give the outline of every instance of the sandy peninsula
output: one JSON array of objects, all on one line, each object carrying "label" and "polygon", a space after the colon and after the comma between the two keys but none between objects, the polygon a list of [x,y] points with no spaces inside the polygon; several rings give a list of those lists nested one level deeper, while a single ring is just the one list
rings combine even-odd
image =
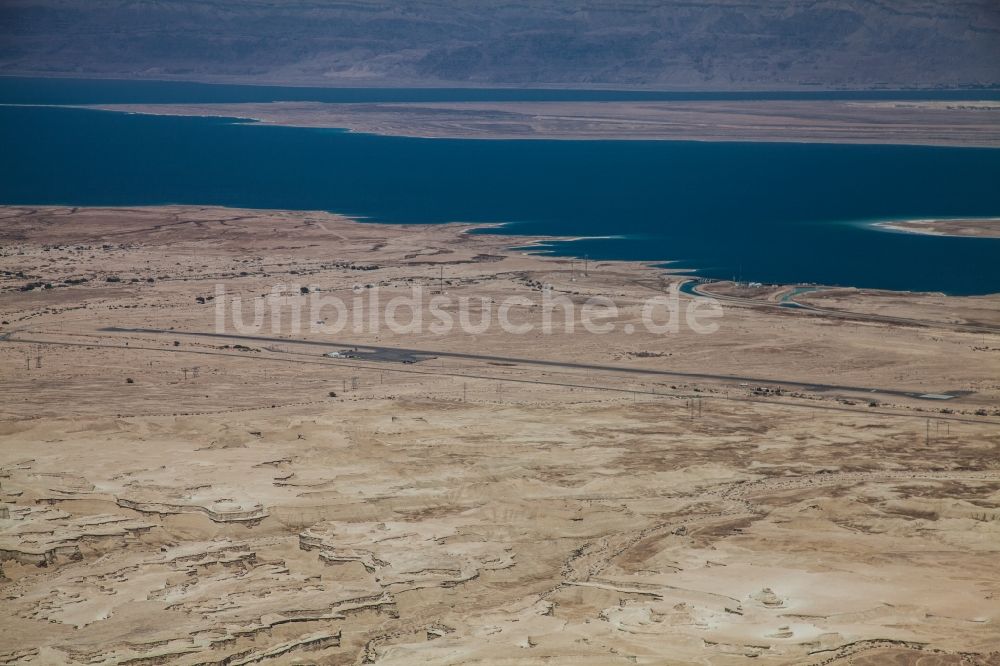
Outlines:
[{"label": "sandy peninsula", "polygon": [[[0,593],[0,662],[31,664],[665,664],[772,664],[995,663],[1000,655],[1000,466],[1000,295],[964,298],[849,290],[810,292],[786,308],[789,286],[710,285],[724,308],[715,333],[652,333],[640,325],[643,304],[686,279],[641,264],[575,261],[513,252],[510,237],[470,234],[464,225],[408,226],[361,224],[332,214],[189,207],[125,208],[8,207],[0,209]],[[488,307],[517,296],[507,315],[516,323],[536,323],[546,286],[572,304],[599,296],[617,306],[616,332],[515,335],[490,326],[472,331],[317,330],[299,315],[300,331],[277,313],[309,312],[310,299],[427,294],[475,303],[475,322]],[[223,324],[236,295],[246,307],[242,330]],[[254,329],[253,302],[277,304]]]},{"label": "sandy peninsula", "polygon": [[877,227],[889,230],[928,235],[985,238],[1000,238],[1000,218],[974,218],[970,219],[940,219],[906,220],[876,223]]},{"label": "sandy peninsula", "polygon": [[947,102],[747,101],[676,102],[504,102],[337,104],[306,102],[281,102],[258,104],[178,104],[104,105],[87,107],[126,112],[154,114],[238,117],[271,124],[305,127],[340,128],[362,133],[429,138],[677,140],[838,143],[1000,147],[1000,103],[974,101]]}]

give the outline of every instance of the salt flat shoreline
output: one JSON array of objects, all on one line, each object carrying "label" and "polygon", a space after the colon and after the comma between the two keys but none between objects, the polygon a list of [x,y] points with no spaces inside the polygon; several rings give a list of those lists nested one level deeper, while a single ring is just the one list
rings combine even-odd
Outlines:
[{"label": "salt flat shoreline", "polygon": [[[565,244],[598,238],[625,238],[620,235],[595,236],[585,235],[559,236],[550,235],[474,233],[481,230],[492,230],[508,227],[511,222],[463,222],[415,223],[371,222],[362,217],[347,215],[333,211],[285,209],[247,208],[214,205],[162,204],[113,206],[101,205],[16,204],[0,204],[0,222],[20,211],[35,211],[55,215],[76,211],[134,211],[146,214],[174,214],[178,211],[193,210],[229,211],[264,216],[311,216],[336,220],[338,224],[369,226],[373,224],[402,232],[419,229],[454,230],[461,236],[474,238],[494,252],[503,252],[567,263],[583,264],[585,256],[570,254],[552,254],[550,248],[554,243]],[[886,231],[943,237],[967,237],[1000,238],[1000,218],[976,219],[932,219],[872,222],[869,226]],[[678,259],[590,259],[591,265],[613,266],[625,270],[653,270],[676,279],[701,281],[697,268],[673,268],[670,264],[679,263]],[[841,285],[788,282],[781,284],[766,284],[770,288],[792,288],[806,284],[830,291],[848,290],[895,295],[929,295],[949,298],[958,297],[940,291],[874,288]],[[961,225],[963,232],[949,228],[937,229],[950,225]],[[989,298],[995,294],[981,294]],[[726,280],[710,280],[722,283]]]}]

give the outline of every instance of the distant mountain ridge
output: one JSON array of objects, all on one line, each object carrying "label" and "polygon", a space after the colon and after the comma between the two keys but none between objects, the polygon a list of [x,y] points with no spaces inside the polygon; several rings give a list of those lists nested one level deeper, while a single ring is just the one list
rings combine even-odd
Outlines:
[{"label": "distant mountain ridge", "polygon": [[229,2],[218,0],[7,0],[0,5],[0,73],[238,80],[319,84],[554,85],[729,89],[821,87],[830,88],[995,86],[1000,84],[1000,3],[995,0],[790,0],[631,1],[591,0],[585,2],[456,0],[397,1],[385,0]]}]

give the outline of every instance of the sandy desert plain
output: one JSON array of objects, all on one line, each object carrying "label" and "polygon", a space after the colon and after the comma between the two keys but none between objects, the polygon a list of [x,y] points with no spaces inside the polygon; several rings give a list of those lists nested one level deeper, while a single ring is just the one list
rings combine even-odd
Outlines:
[{"label": "sandy desert plain", "polygon": [[[51,664],[746,664],[999,664],[1000,642],[1000,296],[967,297],[846,290],[800,294],[798,309],[779,304],[789,289],[704,285],[723,302],[718,332],[517,335],[492,328],[482,333],[317,332],[204,335],[215,331],[217,283],[249,300],[283,283],[282,307],[307,301],[299,286],[352,299],[356,285],[378,285],[381,295],[405,294],[416,284],[454,296],[538,299],[542,283],[575,301],[599,294],[615,301],[623,321],[638,322],[641,303],[683,279],[640,264],[575,262],[511,250],[511,237],[468,234],[468,227],[361,224],[329,214],[180,207],[105,209],[0,208],[0,559],[0,663]],[[510,317],[532,322],[539,306],[525,305]],[[949,401],[921,398],[951,392]]]}]

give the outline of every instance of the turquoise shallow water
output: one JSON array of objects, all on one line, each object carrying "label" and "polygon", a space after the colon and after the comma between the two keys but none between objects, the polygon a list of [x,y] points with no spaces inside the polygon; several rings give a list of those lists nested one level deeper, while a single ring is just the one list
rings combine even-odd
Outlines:
[{"label": "turquoise shallow water", "polygon": [[212,204],[244,207],[330,210],[379,222],[507,222],[497,233],[598,237],[553,244],[549,251],[594,258],[663,261],[707,277],[788,283],[814,283],[969,294],[1000,292],[1000,240],[932,237],[872,230],[863,220],[1000,215],[1000,150],[885,146],[669,142],[431,140],[360,135],[331,130],[272,127],[215,118],[157,117],[60,108],[0,107],[0,203],[92,205]]}]

